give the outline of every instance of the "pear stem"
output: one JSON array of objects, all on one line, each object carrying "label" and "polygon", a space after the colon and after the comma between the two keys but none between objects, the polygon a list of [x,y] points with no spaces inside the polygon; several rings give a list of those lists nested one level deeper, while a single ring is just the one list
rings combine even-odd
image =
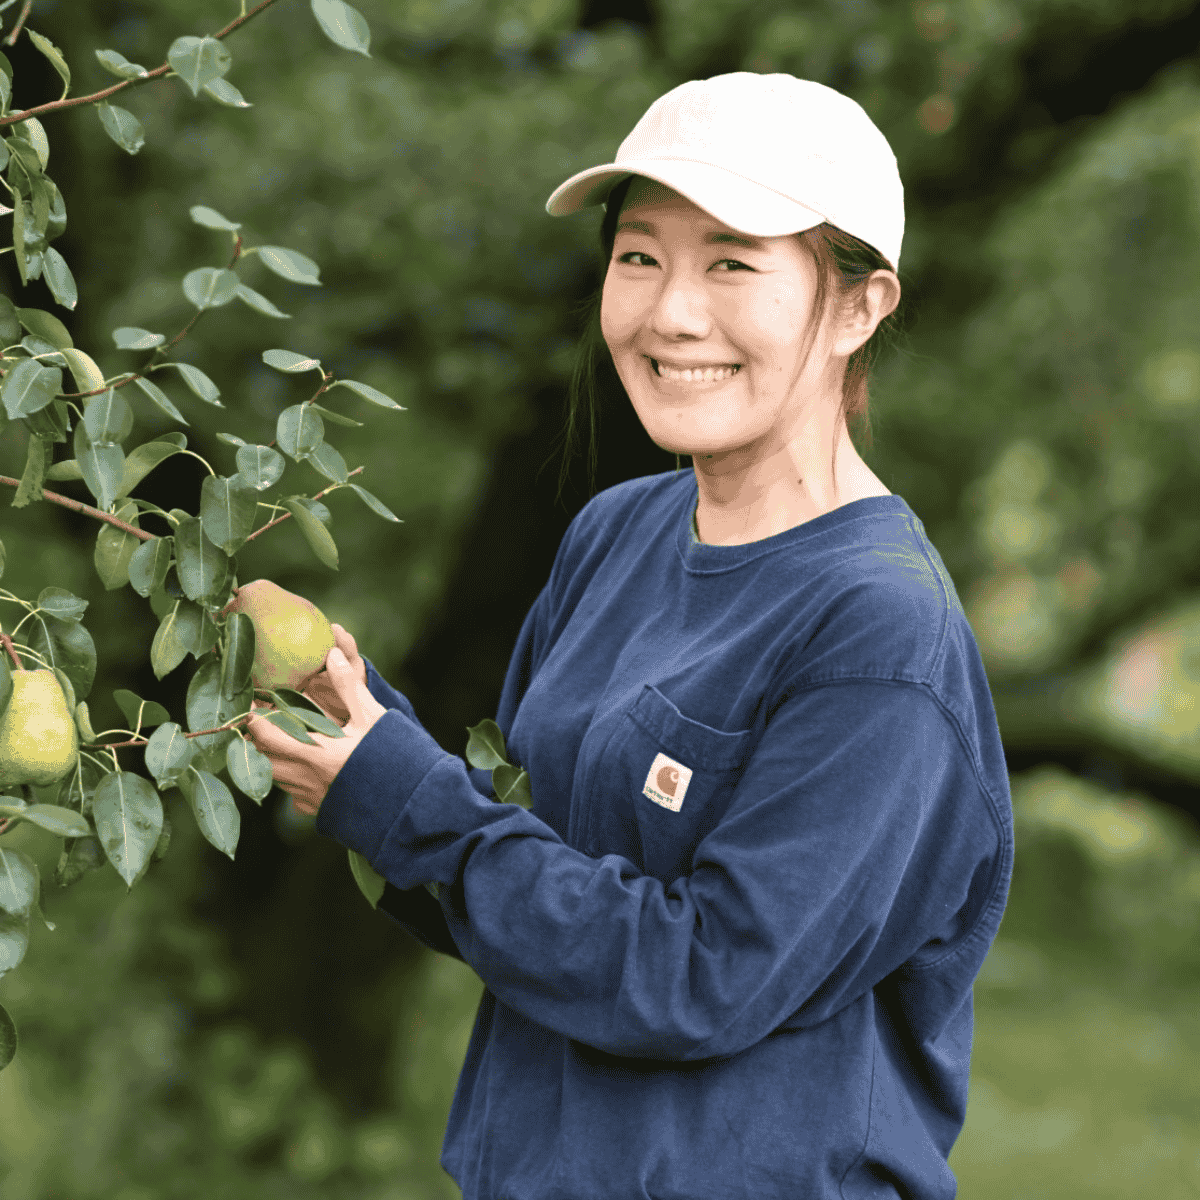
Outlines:
[{"label": "pear stem", "polygon": [[14,647],[10,637],[7,633],[0,633],[0,641],[12,659],[18,672],[22,672],[26,670]]}]

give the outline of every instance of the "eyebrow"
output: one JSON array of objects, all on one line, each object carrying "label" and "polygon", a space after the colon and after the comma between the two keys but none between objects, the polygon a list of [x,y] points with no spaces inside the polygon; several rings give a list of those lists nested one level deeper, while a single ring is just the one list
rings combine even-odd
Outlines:
[{"label": "eyebrow", "polygon": [[[705,242],[711,244],[732,244],[752,249],[763,249],[764,245],[760,240],[720,231],[713,231],[706,236]],[[621,222],[617,227],[616,233],[625,230],[642,232],[654,237],[658,232],[653,225],[642,221],[631,220]]]}]

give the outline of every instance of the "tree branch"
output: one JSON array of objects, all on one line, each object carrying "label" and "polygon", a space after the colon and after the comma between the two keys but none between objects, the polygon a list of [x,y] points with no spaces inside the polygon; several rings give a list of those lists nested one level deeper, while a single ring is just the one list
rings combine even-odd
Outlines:
[{"label": "tree branch", "polygon": [[18,672],[22,672],[26,670],[16,652],[10,637],[7,633],[0,633],[0,642],[13,660]]},{"label": "tree branch", "polygon": [[[0,128],[47,112],[99,102],[130,86],[139,85],[166,74],[172,70],[169,60],[143,76],[129,80],[124,80],[108,88],[86,96],[61,99],[0,118]],[[218,33],[211,35],[215,39],[221,40],[238,27],[271,5],[276,0],[264,0],[243,16],[236,18]],[[15,37],[30,8],[31,0],[27,0],[25,9],[11,37]]]},{"label": "tree branch", "polygon": [[20,32],[25,22],[31,11],[33,0],[25,0],[25,3],[17,21],[7,40],[7,44],[11,47],[15,45]]},{"label": "tree branch", "polygon": [[[43,488],[42,494],[45,499],[77,512],[87,515],[108,523],[144,541],[151,540],[155,535],[135,527],[110,514],[104,512],[94,507]],[[0,475],[0,483],[13,487],[19,487],[20,481],[14,478]]]},{"label": "tree branch", "polygon": [[[289,512],[274,519],[259,529],[251,533],[246,540],[247,543],[293,515]],[[343,484],[334,484],[315,495],[312,499],[318,499]],[[364,469],[361,465],[348,473],[348,478],[358,474]]]}]

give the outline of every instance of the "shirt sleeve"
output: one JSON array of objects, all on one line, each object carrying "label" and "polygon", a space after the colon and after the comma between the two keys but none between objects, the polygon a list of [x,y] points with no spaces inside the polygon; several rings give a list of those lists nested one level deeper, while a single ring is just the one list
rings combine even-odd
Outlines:
[{"label": "shirt sleeve", "polygon": [[399,889],[437,880],[447,930],[465,960],[499,1001],[570,1038],[613,1054],[681,1062],[736,1054],[758,1042],[785,1023],[816,1024],[855,1000],[901,966],[963,955],[972,978],[1003,911],[1001,836],[958,728],[925,685],[857,678],[800,689],[774,711],[719,823],[699,844],[689,873],[666,884],[617,854],[590,857],[565,844],[551,828],[524,808],[485,801],[468,778],[463,761],[442,751],[418,723],[397,709],[384,714],[355,750],[318,813],[317,830],[360,852]]}]

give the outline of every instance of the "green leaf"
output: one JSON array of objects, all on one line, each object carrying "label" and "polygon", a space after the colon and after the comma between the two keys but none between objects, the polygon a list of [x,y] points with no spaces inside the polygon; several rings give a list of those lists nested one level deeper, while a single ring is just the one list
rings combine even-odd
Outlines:
[{"label": "green leaf", "polygon": [[163,826],[163,810],[159,794],[145,778],[123,771],[109,775],[97,786],[93,803],[93,818],[101,844],[111,864],[130,887],[142,871],[155,847]]},{"label": "green leaf", "polygon": [[[20,916],[28,913],[38,898],[39,888],[39,873],[36,863],[21,851],[0,849],[0,910],[12,916]],[[23,807],[20,811],[22,817],[27,810]]]},{"label": "green leaf", "polygon": [[0,916],[0,979],[6,973],[20,965],[27,951],[29,938],[28,931],[29,919],[28,915],[16,917]]},{"label": "green leaf", "polygon": [[84,352],[73,348],[65,348],[60,351],[60,356],[68,365],[78,388],[81,392],[94,391],[104,387],[104,377],[98,366],[91,357]]},{"label": "green leaf", "polygon": [[95,498],[98,506],[102,511],[109,511],[120,488],[124,472],[125,456],[121,447],[113,443],[93,443],[84,422],[78,422],[74,432],[74,452],[85,483]]},{"label": "green leaf", "polygon": [[47,407],[62,390],[62,371],[56,367],[46,367],[31,358],[18,361],[6,374],[0,396],[8,416],[14,420]]},{"label": "green leaf", "polygon": [[259,804],[270,792],[273,785],[273,773],[270,759],[259,751],[255,745],[246,738],[236,737],[229,744],[226,750],[226,762],[230,777],[237,788]]},{"label": "green leaf", "polygon": [[340,47],[369,56],[370,31],[366,21],[358,10],[341,0],[311,0],[312,11],[322,29],[330,40]]},{"label": "green leaf", "polygon": [[325,526],[332,525],[332,514],[327,506],[322,501],[302,496],[295,496],[291,498],[307,510],[310,514]]},{"label": "green leaf", "polygon": [[[129,564],[136,550],[143,544],[143,540],[106,522],[97,535],[94,557],[94,565],[107,591],[125,586],[129,581]],[[121,520],[136,527],[139,514],[137,505],[128,500],[120,506],[115,515]]]},{"label": "green leaf", "polygon": [[306,508],[298,502],[296,497],[283,500],[283,504],[292,514],[301,533],[309,547],[320,562],[331,569],[338,570],[338,553],[336,545],[331,535],[324,525]]},{"label": "green leaf", "polygon": [[67,706],[69,710],[73,711],[77,706],[74,686],[69,676],[59,667],[54,667],[54,673],[63,691]]},{"label": "green leaf", "polygon": [[98,838],[90,836],[66,840],[55,870],[55,882],[61,889],[69,886],[90,872],[103,867],[108,863]]},{"label": "green leaf", "polygon": [[190,424],[162,390],[151,381],[138,375],[134,380],[135,385],[165,414],[185,425]]},{"label": "green leaf", "polygon": [[245,441],[236,435],[225,432],[218,432],[216,435],[217,439],[228,444],[240,447],[247,444]]},{"label": "green leaf", "polygon": [[299,373],[314,370],[322,371],[320,361],[314,358],[304,356],[282,349],[271,349],[262,353],[262,362],[278,370],[289,373]]},{"label": "green leaf", "polygon": [[241,228],[241,224],[231,221],[212,208],[202,205],[194,205],[188,210],[193,221],[198,224],[211,229],[233,232]]},{"label": "green leaf", "polygon": [[256,249],[260,258],[268,269],[290,282],[320,286],[319,266],[305,255],[287,248],[275,246],[261,246]]},{"label": "green leaf", "polygon": [[401,519],[396,516],[384,503],[367,490],[356,484],[349,484],[352,489],[370,509],[385,519],[399,523]]},{"label": "green leaf", "polygon": [[347,483],[349,471],[343,455],[327,442],[323,442],[313,450],[303,456],[304,460],[314,467],[321,475],[335,483]]},{"label": "green leaf", "polygon": [[175,554],[180,585],[188,599],[201,603],[215,600],[229,580],[229,560],[224,551],[209,538],[201,517],[191,517],[180,522],[175,531]]},{"label": "green leaf", "polygon": [[180,433],[167,433],[161,435],[155,440],[136,447],[126,458],[119,488],[116,494],[120,497],[128,494],[155,468],[168,458],[186,448],[186,436]]},{"label": "green leaf", "polygon": [[37,118],[30,117],[16,124],[14,131],[33,147],[37,156],[40,166],[43,171],[47,168],[50,152],[48,139],[43,126]]},{"label": "green leaf", "polygon": [[386,880],[374,871],[365,857],[358,852],[348,849],[349,866],[357,885],[372,907],[376,908],[386,886]]},{"label": "green leaf", "polygon": [[88,606],[89,602],[62,588],[50,586],[45,588],[39,593],[37,604],[40,609],[62,620],[77,621],[81,619]]},{"label": "green leaf", "polygon": [[315,741],[308,735],[302,722],[289,711],[273,711],[265,714],[260,718],[268,721],[299,742],[310,745],[316,745]]},{"label": "green leaf", "polygon": [[154,537],[136,549],[130,560],[128,568],[129,582],[140,596],[147,597],[163,585],[171,560],[173,549],[173,537]]},{"label": "green leaf", "polygon": [[259,445],[243,445],[237,450],[236,461],[239,475],[247,486],[257,491],[265,490],[279,480],[285,470],[286,462],[282,455],[270,447]]},{"label": "green leaf", "polygon": [[13,689],[12,678],[12,672],[8,662],[8,657],[6,653],[0,660],[0,717],[5,711],[10,701]]},{"label": "green leaf", "polygon": [[179,786],[190,804],[199,829],[207,841],[233,860],[240,833],[240,813],[229,789],[215,775],[192,766],[180,780]]},{"label": "green leaf", "polygon": [[43,254],[44,279],[57,303],[71,311],[75,308],[78,298],[78,293],[76,283],[68,265],[60,253],[52,247],[48,247]]},{"label": "green leaf", "polygon": [[221,692],[227,700],[243,692],[250,684],[255,652],[255,632],[253,622],[244,612],[231,613],[225,626],[226,646],[222,661]]},{"label": "green leaf", "polygon": [[73,341],[66,328],[58,318],[44,310],[33,308],[17,308],[16,311],[21,325],[30,333],[41,338],[55,348],[60,350],[73,347]]},{"label": "green leaf", "polygon": [[91,635],[81,623],[60,620],[48,614],[38,613],[31,617],[32,631],[29,644],[54,669],[61,669],[74,689],[76,702],[87,698],[94,680],[97,662],[95,644]]},{"label": "green leaf", "polygon": [[239,476],[227,477],[207,476],[202,483],[200,516],[206,535],[228,555],[234,554],[244,543],[253,529],[258,506],[252,489],[245,487]]},{"label": "green leaf", "polygon": [[180,776],[184,774],[195,757],[197,749],[193,740],[185,737],[181,728],[177,723],[168,722],[160,725],[148,741],[145,750],[145,761],[147,769],[155,778],[160,788],[174,786]]},{"label": "green leaf", "polygon": [[326,422],[345,427],[363,427],[363,423],[309,401],[309,407],[323,418]]},{"label": "green leaf", "polygon": [[66,459],[52,465],[46,472],[46,480],[55,482],[70,481],[82,481],[82,473],[76,459]]},{"label": "green leaf", "polygon": [[219,403],[220,390],[212,380],[201,370],[187,363],[172,362],[159,364],[152,369],[156,370],[170,368],[178,370],[185,383],[193,393],[203,400],[217,407],[224,407]]},{"label": "green leaf", "polygon": [[6,346],[17,343],[21,338],[21,328],[16,307],[9,297],[0,295],[0,344]]},{"label": "green leaf", "polygon": [[225,269],[207,267],[196,269],[188,273],[184,278],[182,286],[188,300],[200,310],[221,306],[228,303],[235,297],[240,281],[236,272]]},{"label": "green leaf", "polygon": [[[62,398],[56,398],[51,405],[33,414],[26,415],[24,420],[31,432],[54,444],[64,444],[67,440],[67,428],[70,411]],[[83,478],[78,474],[72,474],[67,478]],[[0,425],[7,421],[7,417],[0,417]],[[46,478],[52,478],[48,470]]]},{"label": "green leaf", "polygon": [[298,404],[285,409],[277,419],[276,440],[281,450],[298,462],[324,441],[324,427],[321,417],[305,404]]},{"label": "green leaf", "polygon": [[143,699],[127,689],[118,689],[113,692],[113,698],[132,729],[137,730],[162,725],[170,720],[169,714],[163,706],[155,702]]},{"label": "green leaf", "polygon": [[50,464],[52,451],[50,444],[37,435],[31,435],[29,439],[25,468],[17,490],[10,504],[15,508],[22,508],[33,502],[41,500],[46,470]]},{"label": "green leaf", "polygon": [[496,722],[486,718],[475,726],[467,729],[469,736],[466,752],[466,757],[470,765],[478,769],[494,769],[498,766],[506,764],[506,749],[502,732]]},{"label": "green leaf", "polygon": [[74,711],[74,719],[81,745],[91,745],[98,740],[90,721],[89,707],[86,701],[78,704]]},{"label": "green leaf", "polygon": [[[249,684],[231,697],[224,696],[221,688],[222,664],[210,656],[202,662],[193,676],[187,691],[186,710],[189,729],[194,733],[200,730],[215,728],[250,710],[253,698],[253,691]],[[202,751],[221,741],[223,751],[227,738],[220,734],[210,734],[192,739]]]},{"label": "green leaf", "polygon": [[231,55],[223,43],[209,36],[201,37],[184,36],[176,39],[169,48],[167,58],[172,68],[196,97],[204,85],[226,74],[232,63]]},{"label": "green leaf", "polygon": [[343,729],[325,715],[313,701],[295,690],[281,687],[269,693],[273,703],[282,710],[290,713],[305,724],[309,728],[333,738],[340,738],[345,736]]},{"label": "green leaf", "polygon": [[405,411],[404,407],[382,392],[368,385],[352,380],[336,380],[328,386],[330,390],[335,387],[346,387],[370,402],[384,408]]},{"label": "green leaf", "polygon": [[137,350],[146,350],[151,349],[165,342],[165,336],[137,327],[121,327],[112,331],[112,335],[117,348]]},{"label": "green leaf", "polygon": [[148,74],[147,69],[124,58],[121,54],[113,49],[95,50],[96,57],[102,67],[113,75],[123,79],[141,78]]},{"label": "green leaf", "polygon": [[24,201],[18,196],[14,196],[13,231],[13,242],[14,256],[22,286],[27,286],[31,275],[26,248],[26,226],[32,224],[32,218]]},{"label": "green leaf", "polygon": [[247,108],[252,106],[243,96],[239,90],[225,79],[217,79],[205,85],[203,89],[205,93],[218,102],[224,105],[237,108]]},{"label": "green leaf", "polygon": [[493,787],[498,802],[517,804],[527,809],[532,808],[532,800],[527,772],[509,764],[503,764],[493,769],[492,776]]},{"label": "green leaf", "polygon": [[92,397],[86,404],[83,422],[93,443],[110,443],[123,441],[133,429],[133,414],[127,402],[113,387],[103,394]]},{"label": "green leaf", "polygon": [[236,291],[236,296],[253,309],[271,317],[283,319],[290,319],[290,315],[279,310],[269,299],[245,285],[241,283]]},{"label": "green leaf", "polygon": [[26,32],[35,46],[51,63],[64,82],[64,89],[60,99],[67,97],[70,86],[70,70],[60,50],[48,39],[27,27]]},{"label": "green leaf", "polygon": [[100,102],[95,105],[103,128],[112,141],[129,154],[136,155],[145,143],[144,129],[138,118],[131,112],[121,107],[105,102]]},{"label": "green leaf", "polygon": [[47,179],[43,182],[51,190],[50,210],[45,236],[46,241],[51,241],[60,236],[66,231],[67,217],[64,200],[61,193],[53,181]]},{"label": "green leaf", "polygon": [[187,600],[180,599],[175,601],[172,607],[162,618],[152,643],[150,659],[156,678],[161,680],[182,662],[200,635],[203,624],[203,609]]},{"label": "green leaf", "polygon": [[[11,79],[6,75],[0,72],[0,113],[7,113],[11,102]],[[8,155],[7,149],[0,147],[0,169],[7,165]]]},{"label": "green leaf", "polygon": [[13,1060],[17,1051],[18,1041],[17,1030],[7,1010],[0,1006],[0,1071],[8,1066]]},{"label": "green leaf", "polygon": [[48,804],[32,804],[25,808],[16,819],[28,822],[58,836],[75,838],[87,835],[91,832],[87,822],[77,811]]}]

